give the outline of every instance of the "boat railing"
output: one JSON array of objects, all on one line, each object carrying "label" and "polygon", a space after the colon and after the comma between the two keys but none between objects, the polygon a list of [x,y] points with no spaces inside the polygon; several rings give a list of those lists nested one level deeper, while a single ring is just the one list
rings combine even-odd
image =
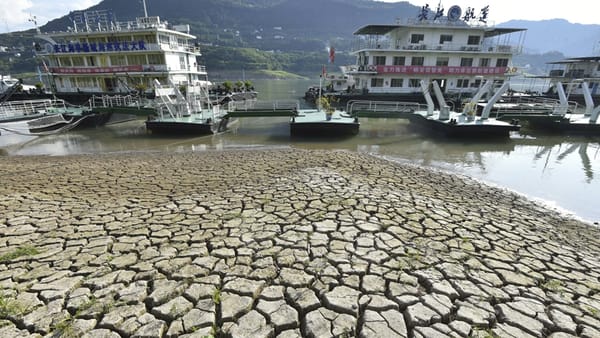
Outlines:
[{"label": "boat railing", "polygon": [[90,100],[90,107],[93,108],[100,107],[104,108],[113,107],[140,107],[144,105],[144,103],[141,97],[136,95],[104,95],[98,96],[94,95]]},{"label": "boat railing", "polygon": [[355,100],[352,100],[347,103],[346,108],[346,112],[352,115],[358,112],[366,112],[389,113],[391,114],[396,113],[411,113],[418,110],[422,110],[421,104],[414,102],[384,101]]},{"label": "boat railing", "polygon": [[471,45],[452,43],[447,43],[447,42],[440,44],[435,43],[431,44],[422,43],[392,44],[391,42],[385,43],[378,41],[367,40],[357,42],[355,51],[366,49],[392,50],[421,51],[461,52],[494,53],[520,53],[523,47],[516,45],[498,45],[484,42],[483,44]]},{"label": "boat railing", "polygon": [[243,100],[239,101],[230,101],[229,104],[230,110],[241,111],[275,111],[299,109],[299,102],[296,100],[282,100],[270,101],[248,100]]},{"label": "boat railing", "polygon": [[536,97],[513,97],[507,100],[506,97],[503,98],[504,104],[499,104],[495,106],[494,111],[497,117],[506,114],[517,115],[540,114],[551,114],[562,115],[567,112],[574,113],[580,110],[577,102],[568,100],[566,108],[561,104],[560,100],[548,98]]},{"label": "boat railing", "polygon": [[11,101],[0,104],[0,118],[10,118],[45,113],[55,108],[66,108],[67,105],[65,101],[60,99],[40,99],[38,100]]}]

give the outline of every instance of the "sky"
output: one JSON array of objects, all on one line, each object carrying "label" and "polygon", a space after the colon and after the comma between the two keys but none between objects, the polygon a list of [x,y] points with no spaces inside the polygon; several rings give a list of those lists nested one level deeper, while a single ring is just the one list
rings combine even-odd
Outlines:
[{"label": "sky", "polygon": [[34,22],[29,21],[34,15],[38,25],[41,26],[49,21],[63,16],[74,10],[78,10],[85,9],[94,5],[98,4],[101,0],[0,0],[0,33],[25,30],[35,28]]},{"label": "sky", "polygon": [[[535,0],[498,0],[494,1],[472,0],[453,0],[441,3],[446,11],[453,5],[459,5],[464,11],[469,7],[474,8],[477,15],[484,6],[489,5],[488,24],[499,24],[513,19],[534,20],[540,20],[560,18],[565,19],[573,23],[592,24],[600,24],[600,17],[598,16],[597,5],[591,5],[595,1],[585,0],[570,0],[567,5],[562,2],[555,2]],[[39,26],[43,25],[50,20],[61,17],[74,10],[84,9],[97,4],[101,0],[0,0],[0,33],[30,29],[36,27],[28,20],[34,16]],[[429,4],[430,8],[436,8],[440,1],[417,1],[413,0],[409,3],[418,6]],[[398,2],[398,0],[378,0],[388,2]]]}]

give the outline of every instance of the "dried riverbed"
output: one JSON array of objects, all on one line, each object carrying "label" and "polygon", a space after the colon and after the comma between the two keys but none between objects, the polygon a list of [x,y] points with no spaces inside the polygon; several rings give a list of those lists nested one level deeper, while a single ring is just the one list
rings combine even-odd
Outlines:
[{"label": "dried riverbed", "polygon": [[563,217],[517,195],[459,177],[344,151],[262,150],[189,153],[133,153],[55,157],[0,157],[0,337],[41,337],[55,334],[89,337],[202,337],[207,335],[241,337],[322,337],[335,336],[388,337],[498,336],[503,337],[600,337],[600,231],[594,226]]}]

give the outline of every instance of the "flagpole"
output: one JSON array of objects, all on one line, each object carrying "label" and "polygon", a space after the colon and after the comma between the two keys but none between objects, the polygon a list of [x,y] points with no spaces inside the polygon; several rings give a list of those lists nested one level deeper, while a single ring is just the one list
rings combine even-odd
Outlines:
[{"label": "flagpole", "polygon": [[323,63],[322,67],[322,71],[320,76],[319,89],[318,98],[318,102],[317,106],[319,111],[321,110],[321,104],[322,88],[323,78],[325,77],[326,71],[326,67]]}]

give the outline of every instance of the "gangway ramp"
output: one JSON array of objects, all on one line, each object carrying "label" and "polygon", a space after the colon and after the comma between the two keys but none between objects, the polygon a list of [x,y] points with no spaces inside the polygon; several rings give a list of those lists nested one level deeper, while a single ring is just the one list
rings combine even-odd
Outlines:
[{"label": "gangway ramp", "polygon": [[228,117],[289,117],[297,115],[297,111],[300,103],[296,101],[230,101],[228,109]]},{"label": "gangway ramp", "polygon": [[347,103],[346,108],[347,113],[353,116],[372,118],[407,118],[415,111],[417,111],[422,108],[419,103],[411,102],[389,101],[352,100]]}]

